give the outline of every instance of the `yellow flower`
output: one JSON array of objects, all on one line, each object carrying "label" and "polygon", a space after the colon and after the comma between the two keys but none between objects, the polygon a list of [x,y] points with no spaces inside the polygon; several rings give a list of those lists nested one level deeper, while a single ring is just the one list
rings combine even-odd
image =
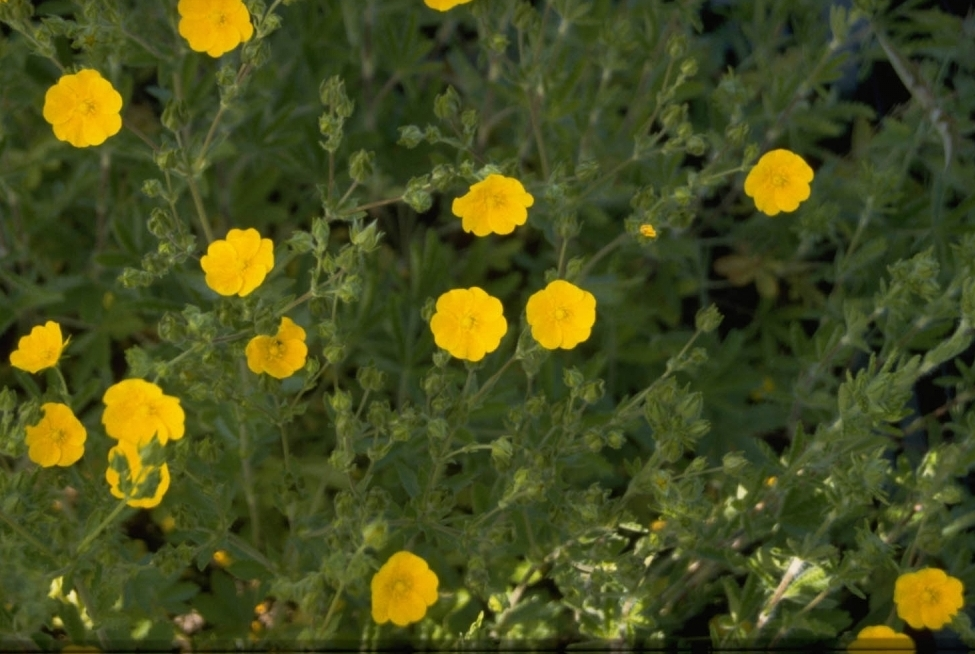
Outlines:
[{"label": "yellow flower", "polygon": [[501,339],[507,331],[507,323],[503,315],[503,308],[501,302],[478,287],[474,287],[467,289],[454,289],[443,294],[437,299],[436,312],[431,318],[430,325],[437,346],[446,350],[456,358],[472,361],[479,361],[488,353],[492,352],[499,346]]},{"label": "yellow flower", "polygon": [[177,8],[180,18],[178,29],[180,35],[186,39],[191,49],[197,52],[205,52],[212,57],[219,57],[252,37],[254,31],[249,12],[241,0],[179,0]]},{"label": "yellow flower", "polygon": [[896,605],[898,616],[915,629],[925,628],[936,630],[949,623],[963,606],[963,585],[961,581],[946,574],[942,569],[926,568],[915,572],[902,574],[896,580],[894,592],[894,601]]},{"label": "yellow flower", "polygon": [[396,625],[401,627],[421,620],[425,615],[428,607],[432,606],[437,600],[438,579],[425,560],[407,551],[399,551],[393,555],[377,572],[371,580],[372,616],[376,623],[381,624],[391,621]]},{"label": "yellow flower", "polygon": [[648,224],[643,224],[639,227],[639,231],[641,235],[649,239],[653,239],[657,238],[657,233],[655,229],[652,225]]},{"label": "yellow flower", "polygon": [[462,225],[465,232],[472,232],[477,236],[485,236],[491,233],[510,234],[516,226],[524,224],[527,219],[527,208],[533,206],[534,198],[524,188],[518,180],[500,175],[490,174],[486,179],[471,186],[467,194],[454,200],[452,204],[452,212],[462,219]]},{"label": "yellow flower", "polygon": [[274,266],[273,243],[270,239],[262,238],[256,229],[251,228],[244,230],[230,229],[225,240],[216,240],[209,245],[207,253],[201,258],[200,263],[205,275],[205,280],[208,286],[217,293],[227,296],[237,294],[242,297],[248,295],[260,285]]},{"label": "yellow flower", "polygon": [[592,294],[564,280],[554,280],[548,284],[546,288],[533,294],[528,300],[526,308],[526,317],[536,341],[546,349],[570,349],[589,338],[596,316],[596,300]]},{"label": "yellow flower", "polygon": [[41,407],[44,415],[36,425],[26,427],[26,437],[25,441],[28,446],[28,456],[34,462],[43,467],[60,466],[70,466],[79,460],[84,452],[84,445],[87,434],[86,430],[67,405],[59,403],[44,403]]},{"label": "yellow flower", "polygon": [[160,387],[153,383],[140,379],[126,379],[108,388],[103,397],[106,407],[101,420],[109,436],[137,447],[144,447],[155,437],[161,445],[165,445],[170,439],[177,440],[183,437],[185,415],[178,398],[164,395]]},{"label": "yellow flower", "polygon": [[232,558],[226,550],[218,550],[213,553],[212,558],[215,564],[222,568],[226,568],[233,562]]},{"label": "yellow flower", "polygon": [[425,4],[431,8],[443,12],[447,11],[459,5],[466,4],[473,0],[424,0]]},{"label": "yellow flower", "polygon": [[908,635],[897,632],[885,625],[865,627],[858,633],[856,639],[848,647],[848,652],[868,651],[879,654],[910,652],[915,652],[915,645],[913,641]]},{"label": "yellow flower", "polygon": [[52,125],[55,137],[78,148],[99,145],[119,131],[122,125],[120,114],[122,106],[122,98],[109,81],[105,80],[97,70],[83,69],[77,73],[64,75],[46,92],[43,113],[44,119]]},{"label": "yellow flower", "polygon": [[118,445],[110,449],[108,456],[109,465],[106,471],[106,479],[109,484],[112,495],[120,499],[126,499],[129,506],[139,508],[151,508],[158,505],[169,488],[170,482],[170,475],[167,463],[159,465],[145,465],[135,444],[121,440]]},{"label": "yellow flower", "polygon": [[249,369],[256,374],[266,373],[278,379],[283,379],[292,375],[305,365],[308,350],[305,341],[306,334],[304,329],[293,322],[290,318],[282,317],[277,334],[273,336],[259,335],[251,339],[246,348],[245,352]]},{"label": "yellow flower", "polygon": [[62,340],[60,325],[53,321],[48,321],[42,326],[35,326],[29,335],[21,337],[18,343],[18,349],[10,354],[10,363],[15,367],[31,373],[36,373],[41,370],[56,365],[64,348],[70,339]]},{"label": "yellow flower", "polygon": [[800,156],[788,150],[778,148],[763,155],[747,175],[744,186],[745,194],[755,199],[756,208],[771,217],[781,212],[791,212],[796,210],[801,202],[810,196],[810,183],[814,177],[814,172]]}]

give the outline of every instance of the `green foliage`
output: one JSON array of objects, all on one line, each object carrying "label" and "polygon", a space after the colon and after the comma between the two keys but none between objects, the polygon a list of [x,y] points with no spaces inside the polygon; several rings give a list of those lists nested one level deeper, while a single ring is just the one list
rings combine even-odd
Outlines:
[{"label": "green foliage", "polygon": [[[218,60],[190,50],[178,33],[176,3],[7,0],[0,10],[0,327],[7,353],[34,324],[56,319],[71,340],[58,366],[35,375],[0,366],[0,646],[20,649],[95,646],[287,647],[327,641],[371,648],[408,639],[449,648],[491,643],[653,642],[703,637],[716,646],[768,647],[796,641],[847,645],[862,626],[886,623],[900,629],[891,593],[898,574],[926,566],[942,568],[972,588],[975,426],[971,349],[975,316],[972,109],[975,103],[973,23],[920,2],[761,2],[472,1],[442,14],[415,0],[249,1],[255,37]],[[173,482],[161,506],[132,510],[109,494],[101,398],[107,386],[127,376],[153,380],[182,402],[188,435],[164,448]],[[42,116],[45,93],[64,72],[96,67],[123,94],[123,130],[98,147],[77,149],[57,140]],[[440,293],[475,285],[502,300],[509,328],[498,349],[477,363],[458,361],[436,347],[428,324]],[[391,554],[403,548],[424,558],[440,579],[440,599],[410,631],[372,622],[369,580]],[[529,296],[554,278],[568,279],[598,298],[591,338],[572,350],[545,351],[533,338],[523,309]],[[249,226],[274,241],[275,269],[252,295],[221,297],[207,288],[199,261],[212,240]],[[508,236],[472,237],[451,212],[451,201],[492,172],[518,178],[535,199],[527,224]],[[802,155],[816,170],[811,196],[795,213],[766,217],[743,192],[743,179],[760,154],[782,146]],[[68,403],[89,430],[85,456],[71,468],[40,468],[28,459],[24,435],[49,400]],[[306,329],[309,355],[303,370],[283,381],[248,371],[244,347],[255,334],[273,334],[285,314]],[[866,105],[853,91],[878,61],[891,64],[908,94],[894,108]],[[974,646],[968,615],[959,614],[949,629]]]}]

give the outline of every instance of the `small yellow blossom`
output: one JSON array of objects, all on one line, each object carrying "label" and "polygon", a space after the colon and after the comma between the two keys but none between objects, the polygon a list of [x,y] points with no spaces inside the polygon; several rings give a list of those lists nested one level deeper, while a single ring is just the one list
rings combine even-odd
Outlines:
[{"label": "small yellow blossom", "polygon": [[158,505],[169,488],[170,482],[170,475],[167,463],[159,465],[145,465],[140,455],[139,448],[131,442],[119,441],[118,445],[110,449],[108,455],[109,464],[106,470],[106,480],[109,484],[112,495],[120,499],[126,499],[129,506],[139,508],[151,508]]},{"label": "small yellow blossom", "polygon": [[548,284],[546,288],[533,294],[528,300],[526,308],[526,317],[536,341],[546,349],[570,349],[589,338],[596,316],[596,300],[592,294],[564,280],[554,280]]},{"label": "small yellow blossom", "polygon": [[658,519],[653,521],[650,525],[650,530],[654,532],[660,532],[664,530],[667,525],[667,521],[662,519]]},{"label": "small yellow blossom", "polygon": [[219,57],[252,37],[254,32],[249,12],[241,0],[179,0],[177,7],[180,18],[178,29],[180,35],[186,39],[191,49],[197,52],[204,52],[213,57]]},{"label": "small yellow blossom", "polygon": [[915,652],[915,645],[913,641],[908,635],[897,632],[885,625],[864,627],[858,634],[856,638],[848,647],[848,651],[852,653],[865,651],[874,652],[878,654]]},{"label": "small yellow blossom", "polygon": [[226,568],[234,561],[227,551],[223,550],[218,550],[213,553],[212,558],[215,564],[222,568]]},{"label": "small yellow blossom", "polygon": [[471,2],[473,0],[424,0],[426,6],[439,11],[444,12],[449,10],[457,6]]},{"label": "small yellow blossom", "polygon": [[65,467],[74,464],[82,457],[87,434],[86,429],[67,405],[60,403],[44,403],[41,407],[44,415],[36,425],[26,427],[26,443],[28,447],[28,456],[34,462],[43,467],[61,466]]},{"label": "small yellow blossom", "polygon": [[165,445],[170,439],[177,440],[183,437],[185,415],[178,398],[162,394],[162,389],[155,384],[141,379],[126,379],[109,387],[102,398],[106,407],[102,417],[102,422],[109,436],[118,440],[128,442],[138,447],[145,446],[155,437],[161,445]]},{"label": "small yellow blossom", "polygon": [[439,581],[425,560],[407,551],[398,551],[375,574],[371,581],[372,617],[376,623],[381,624],[391,621],[396,625],[401,627],[422,620],[428,608],[438,600],[437,590]]},{"label": "small yellow blossom", "polygon": [[77,147],[97,146],[118,132],[122,125],[120,113],[122,106],[122,98],[109,81],[105,80],[97,70],[83,69],[77,73],[63,75],[56,84],[47,90],[42,113],[45,120],[51,124],[56,138]]},{"label": "small yellow blossom", "polygon": [[780,212],[791,212],[796,210],[801,202],[810,196],[810,185],[815,175],[810,166],[798,155],[786,149],[777,149],[764,154],[747,175],[744,185],[745,194],[753,198],[757,209],[770,216],[774,216]]},{"label": "small yellow blossom", "polygon": [[765,486],[771,488],[776,486],[778,482],[777,476],[772,475],[766,478],[764,481]]},{"label": "small yellow blossom", "polygon": [[68,339],[62,340],[60,325],[53,321],[47,321],[43,326],[39,325],[34,327],[29,335],[21,337],[18,343],[18,348],[9,355],[10,363],[15,367],[31,373],[36,373],[43,369],[56,365],[64,348],[68,343]]},{"label": "small yellow blossom", "polygon": [[462,226],[465,232],[471,232],[478,236],[485,236],[491,233],[502,234],[510,234],[516,226],[523,225],[527,219],[527,208],[532,206],[534,202],[533,196],[526,192],[522,184],[516,179],[492,173],[486,179],[471,186],[467,194],[454,200],[452,204],[452,212],[462,219]]},{"label": "small yellow blossom", "polygon": [[430,325],[437,346],[446,350],[454,357],[470,361],[480,361],[486,354],[496,350],[507,330],[507,322],[503,315],[503,309],[501,301],[477,287],[466,289],[454,289],[443,294],[437,299],[436,312],[431,318]]},{"label": "small yellow blossom", "polygon": [[934,568],[925,568],[916,572],[904,573],[897,578],[894,591],[894,601],[896,605],[898,616],[915,629],[927,628],[937,630],[948,624],[963,606],[963,584],[959,579],[949,576],[942,570]]},{"label": "small yellow blossom", "polygon": [[256,374],[266,373],[278,379],[283,379],[291,376],[305,365],[308,350],[305,342],[306,334],[304,329],[293,322],[290,318],[282,317],[277,334],[273,336],[259,335],[251,339],[246,347],[245,352],[249,369]]},{"label": "small yellow blossom", "polygon": [[207,254],[201,258],[200,263],[205,275],[205,281],[210,288],[221,295],[229,296],[236,294],[243,297],[249,294],[259,286],[274,266],[273,243],[270,239],[262,238],[256,229],[251,228],[244,230],[230,229],[225,240],[216,240],[208,246]]},{"label": "small yellow blossom", "polygon": [[656,239],[658,234],[653,226],[649,224],[642,224],[639,228],[640,234],[646,238],[651,239]]}]

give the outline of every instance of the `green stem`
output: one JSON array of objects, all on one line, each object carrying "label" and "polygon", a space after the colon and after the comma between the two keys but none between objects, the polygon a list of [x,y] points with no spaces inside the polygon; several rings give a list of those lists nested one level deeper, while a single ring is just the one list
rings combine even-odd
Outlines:
[{"label": "green stem", "polygon": [[193,178],[192,174],[187,176],[188,186],[192,197],[203,234],[208,244],[214,241],[212,230],[194,177]]},{"label": "green stem", "polygon": [[469,399],[469,406],[473,407],[476,406],[477,402],[486,392],[492,388],[509,366],[515,362],[516,358],[516,354],[513,354],[494,375],[488,379],[474,395]]},{"label": "green stem", "polygon": [[630,235],[624,231],[598,251],[586,264],[581,270],[576,281],[581,282],[589,273],[594,266],[602,259],[630,238]]},{"label": "green stem", "polygon": [[84,553],[90,547],[93,542],[110,524],[114,522],[117,518],[127,506],[127,500],[121,499],[112,511],[94,530],[87,534],[75,550],[76,557]]}]

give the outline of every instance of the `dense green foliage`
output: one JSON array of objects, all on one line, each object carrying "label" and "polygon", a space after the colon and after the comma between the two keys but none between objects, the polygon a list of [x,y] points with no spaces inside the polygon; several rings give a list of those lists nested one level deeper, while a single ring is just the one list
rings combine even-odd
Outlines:
[{"label": "dense green foliage", "polygon": [[[581,641],[704,637],[719,645],[820,640],[847,644],[862,625],[887,623],[902,631],[891,596],[897,575],[924,566],[941,568],[973,588],[975,423],[971,344],[975,333],[975,146],[975,18],[953,16],[928,2],[712,0],[477,0],[441,14],[414,0],[248,0],[255,38],[218,60],[190,50],[177,31],[176,1],[10,0],[0,5],[0,385],[0,644],[20,647],[185,642],[196,649],[250,639],[257,645],[426,639],[451,648],[488,640]],[[127,376],[154,380],[185,408],[187,437],[165,446],[173,483],[161,505],[148,511],[127,508],[108,492],[102,393]],[[56,139],[41,114],[46,89],[77,67],[97,68],[124,97],[123,130],[97,148],[75,148]],[[436,349],[427,323],[440,293],[476,285],[502,300],[509,327],[499,349],[474,365]],[[405,549],[423,557],[440,578],[440,597],[423,622],[405,630],[371,621],[369,579],[393,552]],[[206,286],[199,262],[209,239],[250,226],[275,242],[274,273],[248,297],[220,297]],[[597,297],[592,337],[572,350],[542,350],[523,318],[526,298],[560,276]],[[464,234],[450,202],[491,171],[518,178],[535,199],[526,224],[507,237]],[[816,170],[811,197],[794,213],[767,217],[742,192],[743,177],[760,154],[775,147],[797,152]],[[47,400],[68,403],[89,430],[84,458],[69,468],[40,468],[29,460],[23,434]],[[255,334],[272,334],[285,313],[308,332],[309,359],[304,370],[282,382],[247,370],[243,348]],[[58,368],[31,375],[6,365],[19,337],[52,319],[72,338]],[[975,636],[963,611],[950,627],[972,646]],[[878,71],[889,71],[886,95],[870,101]]]}]

